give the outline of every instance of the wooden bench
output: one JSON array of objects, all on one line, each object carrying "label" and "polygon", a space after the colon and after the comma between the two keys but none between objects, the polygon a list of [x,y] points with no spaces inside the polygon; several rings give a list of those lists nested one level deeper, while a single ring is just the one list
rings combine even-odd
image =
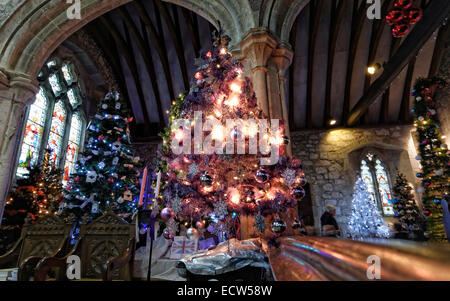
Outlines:
[{"label": "wooden bench", "polygon": [[23,227],[21,237],[10,251],[0,256],[0,269],[7,269],[11,271],[17,268],[18,272],[18,280],[29,280],[33,276],[36,265],[44,257],[49,256],[57,258],[63,256],[68,249],[70,241],[69,237],[71,225],[66,223],[60,218],[52,214],[50,214],[38,219],[33,225],[27,221]]},{"label": "wooden bench", "polygon": [[52,280],[49,276],[50,271],[56,272],[56,276],[55,280],[69,280],[66,275],[67,267],[67,260],[69,256],[74,255],[79,256],[81,263],[81,280],[131,280],[135,249],[135,219],[130,223],[126,222],[111,211],[110,211],[88,224],[82,222],[80,230],[80,237],[70,252],[65,257],[60,257],[50,256],[43,259],[38,263],[35,274],[35,279],[39,281]]}]

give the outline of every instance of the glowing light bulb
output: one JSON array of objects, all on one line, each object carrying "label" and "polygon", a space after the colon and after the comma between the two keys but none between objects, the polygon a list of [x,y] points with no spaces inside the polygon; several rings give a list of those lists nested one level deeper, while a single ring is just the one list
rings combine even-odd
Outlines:
[{"label": "glowing light bulb", "polygon": [[240,197],[239,192],[234,193],[231,197],[231,202],[235,204],[239,204],[240,200]]},{"label": "glowing light bulb", "polygon": [[213,128],[212,133],[212,138],[215,140],[219,140],[219,141],[223,140],[224,136],[223,131],[223,127],[221,126],[217,126]]},{"label": "glowing light bulb", "polygon": [[226,103],[228,106],[233,107],[237,106],[239,102],[239,100],[237,96],[232,96]]},{"label": "glowing light bulb", "polygon": [[236,93],[241,93],[241,88],[239,84],[234,82],[230,85],[231,92],[232,91]]},{"label": "glowing light bulb", "polygon": [[222,115],[220,111],[216,110],[215,113],[216,117],[220,118]]},{"label": "glowing light bulb", "polygon": [[225,48],[221,48],[220,50],[220,54],[223,55],[227,53],[225,52],[227,52]]}]

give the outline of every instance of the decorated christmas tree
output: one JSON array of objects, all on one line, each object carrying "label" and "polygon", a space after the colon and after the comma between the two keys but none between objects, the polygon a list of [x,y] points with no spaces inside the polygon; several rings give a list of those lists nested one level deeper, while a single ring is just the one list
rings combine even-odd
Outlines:
[{"label": "decorated christmas tree", "polygon": [[98,109],[96,114],[88,127],[88,140],[84,152],[79,155],[74,171],[70,176],[70,180],[65,190],[65,201],[60,208],[60,213],[66,217],[73,214],[78,218],[85,216],[92,219],[100,215],[110,209],[124,218],[129,218],[137,208],[136,198],[139,191],[139,176],[140,158],[134,156],[130,146],[130,139],[129,124],[133,119],[129,116],[129,112],[120,98],[118,92],[109,92],[98,105]]},{"label": "decorated christmas tree", "polygon": [[417,131],[419,154],[416,159],[420,161],[421,167],[421,172],[415,175],[422,180],[422,186],[418,192],[422,194],[422,200],[424,208],[423,212],[426,217],[426,232],[430,240],[438,242],[447,242],[446,235],[443,223],[443,210],[441,204],[441,200],[450,192],[450,154],[447,146],[444,142],[436,109],[436,104],[433,98],[434,91],[438,88],[447,85],[444,81],[436,78],[430,79],[425,79],[421,78],[417,80],[412,93],[415,98],[413,111],[415,118],[415,124]]},{"label": "decorated christmas tree", "polygon": [[395,216],[397,217],[401,227],[400,231],[409,234],[405,237],[409,238],[420,239],[423,237],[423,219],[414,199],[414,196],[411,185],[409,185],[406,178],[404,174],[397,172],[396,179],[393,190],[395,198],[393,200]]},{"label": "decorated christmas tree", "polygon": [[254,226],[262,234],[266,228],[265,219],[270,215],[278,216],[271,229],[275,232],[281,232],[287,227],[283,220],[288,208],[294,207],[306,194],[302,187],[306,182],[300,161],[283,156],[289,138],[284,135],[283,122],[277,119],[270,121],[258,107],[256,97],[249,79],[243,76],[243,65],[238,61],[233,59],[227,48],[229,38],[219,33],[215,34],[212,51],[205,51],[197,61],[198,68],[192,81],[190,91],[184,95],[180,95],[173,105],[169,113],[169,125],[162,134],[163,143],[158,168],[162,175],[159,199],[162,219],[166,221],[169,233],[176,236],[180,223],[187,227],[187,237],[194,236],[203,229],[229,237],[239,234],[239,219],[243,216],[256,216]]},{"label": "decorated christmas tree", "polygon": [[62,170],[55,168],[50,161],[51,149],[46,149],[44,159],[40,165],[33,167],[28,167],[28,174],[23,178],[18,178],[14,189],[9,193],[4,212],[0,237],[0,250],[5,245],[15,241],[19,238],[22,226],[28,216],[32,223],[38,218],[47,214],[56,212],[62,197]]},{"label": "decorated christmas tree", "polygon": [[352,239],[377,238],[389,238],[391,234],[389,229],[383,219],[380,211],[375,201],[367,190],[366,184],[359,177],[354,187],[354,191],[352,201],[352,213],[349,220],[348,227],[349,233]]}]

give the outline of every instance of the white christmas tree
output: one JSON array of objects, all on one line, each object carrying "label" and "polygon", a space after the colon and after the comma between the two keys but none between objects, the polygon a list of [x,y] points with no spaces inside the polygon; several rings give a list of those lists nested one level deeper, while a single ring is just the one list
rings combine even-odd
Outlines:
[{"label": "white christmas tree", "polygon": [[349,221],[348,228],[350,235],[352,239],[375,238],[388,238],[391,236],[389,228],[384,221],[380,212],[375,202],[369,193],[365,184],[359,177],[354,188],[352,203],[352,214]]}]

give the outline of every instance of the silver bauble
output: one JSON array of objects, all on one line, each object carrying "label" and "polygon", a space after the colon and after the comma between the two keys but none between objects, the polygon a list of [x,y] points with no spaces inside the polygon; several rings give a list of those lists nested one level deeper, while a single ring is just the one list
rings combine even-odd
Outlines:
[{"label": "silver bauble", "polygon": [[186,237],[190,240],[199,238],[199,234],[198,230],[192,227],[188,229],[187,229],[186,233]]},{"label": "silver bauble", "polygon": [[273,223],[272,222],[271,229],[274,233],[279,234],[283,233],[286,229],[287,226],[285,222],[278,216],[277,216]]}]

